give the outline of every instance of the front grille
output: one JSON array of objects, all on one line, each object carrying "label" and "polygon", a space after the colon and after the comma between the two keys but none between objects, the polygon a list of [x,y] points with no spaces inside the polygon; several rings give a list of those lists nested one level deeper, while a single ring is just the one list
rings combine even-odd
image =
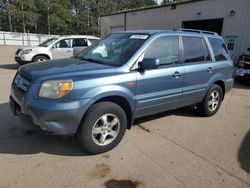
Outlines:
[{"label": "front grille", "polygon": [[22,49],[18,49],[15,54],[18,55],[19,53]]},{"label": "front grille", "polygon": [[22,92],[26,92],[28,89],[30,85],[30,81],[29,81],[23,77],[19,74],[17,74],[14,80],[14,84],[16,88]]}]

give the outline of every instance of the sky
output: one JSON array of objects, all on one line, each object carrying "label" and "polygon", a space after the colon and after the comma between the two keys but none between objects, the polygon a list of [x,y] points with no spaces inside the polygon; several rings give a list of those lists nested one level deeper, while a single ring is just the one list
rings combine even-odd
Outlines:
[{"label": "sky", "polygon": [[160,4],[162,0],[156,0],[158,4]]}]

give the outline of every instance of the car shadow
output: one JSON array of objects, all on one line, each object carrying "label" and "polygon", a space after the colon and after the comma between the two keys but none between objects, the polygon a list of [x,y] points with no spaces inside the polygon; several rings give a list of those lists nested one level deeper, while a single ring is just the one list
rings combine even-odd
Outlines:
[{"label": "car shadow", "polygon": [[[76,137],[64,137],[52,135],[45,132],[37,128],[29,128],[19,120],[19,118],[12,115],[9,106],[9,102],[1,104],[0,105],[0,153],[5,154],[16,154],[20,155],[29,154],[46,153],[55,155],[70,156],[84,156],[88,154],[84,153],[75,138]],[[150,116],[136,120],[137,124],[167,116],[172,115],[186,116],[195,117],[201,117],[193,108],[182,108],[184,109],[175,110]]]},{"label": "car shadow", "polygon": [[202,117],[198,112],[195,107],[191,106],[187,107],[186,107],[174,110],[164,112],[155,114],[140,118],[136,119],[134,123],[135,126],[149,121],[154,121],[152,120],[158,119],[169,116],[173,115],[178,116],[194,117],[198,117],[200,118]]},{"label": "car shadow", "polygon": [[16,70],[20,67],[19,66],[18,64],[2,64],[1,63],[0,68],[3,69]]},{"label": "car shadow", "polygon": [[250,174],[250,129],[245,136],[242,142],[238,152],[238,160],[240,164],[240,167],[244,170],[249,174]]},{"label": "car shadow", "polygon": [[5,154],[19,154],[17,155],[29,154],[46,153],[55,155],[70,156],[83,156],[88,154],[83,152],[75,138],[76,137],[64,137],[52,135],[38,129],[27,128],[24,124],[20,122],[19,118],[12,115],[9,107],[9,103],[0,104],[0,153]]},{"label": "car shadow", "polygon": [[234,87],[232,88],[241,89],[250,89],[250,83],[239,82],[235,82]]}]

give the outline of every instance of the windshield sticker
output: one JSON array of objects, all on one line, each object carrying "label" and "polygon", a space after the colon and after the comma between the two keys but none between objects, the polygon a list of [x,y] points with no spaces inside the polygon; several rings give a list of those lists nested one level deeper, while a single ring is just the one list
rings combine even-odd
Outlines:
[{"label": "windshield sticker", "polygon": [[132,35],[131,34],[130,39],[139,39],[143,40],[147,39],[148,35]]}]

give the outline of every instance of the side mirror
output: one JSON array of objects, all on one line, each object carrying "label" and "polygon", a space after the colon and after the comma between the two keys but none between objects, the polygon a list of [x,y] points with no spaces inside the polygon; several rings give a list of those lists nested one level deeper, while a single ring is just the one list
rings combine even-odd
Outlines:
[{"label": "side mirror", "polygon": [[159,59],[150,58],[146,58],[142,60],[139,64],[139,69],[143,70],[148,69],[156,69],[158,68],[160,64]]}]

